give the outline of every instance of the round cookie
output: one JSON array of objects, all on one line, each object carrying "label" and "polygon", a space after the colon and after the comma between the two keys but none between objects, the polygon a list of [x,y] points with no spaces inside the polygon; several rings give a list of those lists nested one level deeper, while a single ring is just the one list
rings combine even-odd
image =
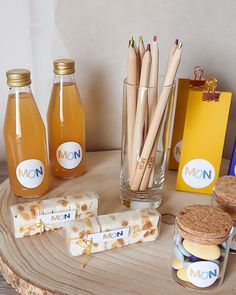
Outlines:
[{"label": "round cookie", "polygon": [[187,272],[185,268],[181,268],[183,269],[179,269],[177,272],[177,277],[181,280],[188,282],[189,282],[187,275]]},{"label": "round cookie", "polygon": [[183,243],[184,248],[190,253],[196,257],[206,260],[217,260],[221,255],[221,251],[219,247],[215,245],[204,245],[193,242],[188,240],[184,240]]},{"label": "round cookie", "polygon": [[177,270],[181,269],[182,267],[183,269],[183,262],[179,260],[175,257],[174,258],[172,262],[172,267]]},{"label": "round cookie", "polygon": [[174,248],[174,252],[175,256],[178,260],[183,262],[184,260],[184,256],[180,250],[178,246],[175,246]]},{"label": "round cookie", "polygon": [[231,216],[220,208],[206,205],[191,205],[180,210],[176,218],[179,232],[182,237],[188,240],[197,241],[202,244],[218,244],[224,241],[225,237],[227,237],[232,229],[233,223]]}]

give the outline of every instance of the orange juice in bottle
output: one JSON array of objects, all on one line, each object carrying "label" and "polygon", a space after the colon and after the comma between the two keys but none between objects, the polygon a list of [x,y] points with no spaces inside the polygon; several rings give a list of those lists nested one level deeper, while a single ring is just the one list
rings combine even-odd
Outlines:
[{"label": "orange juice in bottle", "polygon": [[49,151],[51,169],[53,174],[58,177],[67,178],[75,177],[85,173],[85,117],[84,110],[78,89],[74,78],[75,66],[74,60],[68,59],[60,59],[54,61],[54,73],[55,75],[53,87],[47,115],[48,129]]},{"label": "orange juice in bottle", "polygon": [[9,86],[9,94],[4,126],[4,138],[9,177],[12,193],[18,196],[29,198],[37,197],[42,195],[47,192],[49,188],[48,161],[47,155],[46,134],[45,127],[30,88],[31,81],[30,78],[30,73],[28,70],[20,69],[15,69],[7,71],[7,83]]}]

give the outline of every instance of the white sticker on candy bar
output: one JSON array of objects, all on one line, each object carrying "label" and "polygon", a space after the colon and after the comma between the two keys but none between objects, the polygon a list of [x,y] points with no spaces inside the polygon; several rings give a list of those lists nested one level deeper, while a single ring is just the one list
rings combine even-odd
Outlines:
[{"label": "white sticker on candy bar", "polygon": [[121,239],[125,238],[129,236],[129,228],[122,228],[120,229],[115,230],[111,231],[108,231],[100,233],[96,233],[88,235],[87,237],[89,240],[92,239],[93,243],[103,243],[112,240]]},{"label": "white sticker on candy bar", "polygon": [[216,263],[208,261],[201,261],[193,263],[187,268],[187,276],[189,281],[194,285],[198,287],[203,288],[211,286],[217,280],[219,273],[219,267]]},{"label": "white sticker on candy bar", "polygon": [[38,221],[42,220],[42,222],[49,225],[52,224],[56,224],[68,221],[75,220],[76,212],[75,210],[71,211],[67,211],[52,213],[51,214],[39,215],[36,217]]}]

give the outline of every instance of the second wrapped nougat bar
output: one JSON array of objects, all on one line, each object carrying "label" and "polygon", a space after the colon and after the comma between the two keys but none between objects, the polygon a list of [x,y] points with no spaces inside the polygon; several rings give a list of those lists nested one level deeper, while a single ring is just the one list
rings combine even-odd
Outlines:
[{"label": "second wrapped nougat bar", "polygon": [[[131,225],[131,211],[126,211],[124,212],[116,213],[98,216],[98,221],[101,227],[101,232],[105,232],[115,230],[126,227],[130,227]],[[120,237],[116,239],[110,240],[105,242],[105,248],[108,249],[112,249],[122,247],[129,244],[129,236],[125,237]]]},{"label": "second wrapped nougat bar", "polygon": [[130,244],[141,242],[152,241],[156,239],[159,234],[159,230],[158,223],[159,225],[160,216],[155,209],[143,209],[139,210],[135,210],[131,212],[132,226],[131,224],[130,233]]},{"label": "second wrapped nougat bar", "polygon": [[154,241],[160,233],[160,214],[154,209],[142,209],[140,210],[131,210],[118,213],[114,213],[91,218],[87,218],[84,220],[75,221],[67,223],[66,230],[70,253],[74,256],[81,255],[89,251],[88,247],[90,246],[91,253],[102,251],[106,249],[112,249],[121,247],[138,242],[143,242]]},{"label": "second wrapped nougat bar", "polygon": [[95,253],[97,252],[104,251],[105,247],[104,243],[92,243],[90,248],[90,242],[87,237],[90,234],[96,233],[100,232],[100,226],[97,221],[97,218],[93,217],[88,219],[88,218],[78,221],[72,221],[68,223],[66,232],[67,234],[67,240],[69,245],[69,249],[70,253],[74,256],[77,256],[85,254],[90,250],[91,253]]},{"label": "second wrapped nougat bar", "polygon": [[57,229],[65,226],[68,221],[69,215],[73,220],[74,218],[77,220],[97,215],[98,201],[99,196],[94,192],[82,192],[76,194],[65,196],[26,203],[21,203],[10,206],[14,230],[14,234],[16,238],[21,238],[39,233],[41,233],[45,230]]}]

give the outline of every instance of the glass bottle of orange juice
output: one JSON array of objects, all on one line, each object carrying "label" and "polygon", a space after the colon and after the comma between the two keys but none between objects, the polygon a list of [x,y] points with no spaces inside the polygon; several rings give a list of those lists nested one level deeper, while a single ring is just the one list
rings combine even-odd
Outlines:
[{"label": "glass bottle of orange juice", "polygon": [[30,71],[23,69],[15,69],[7,71],[7,83],[9,86],[9,93],[4,126],[4,137],[9,176],[12,193],[18,196],[29,198],[37,197],[42,195],[48,191],[49,187],[49,177],[48,173],[49,167],[47,153],[46,134],[45,127],[30,88],[31,81],[30,78]]},{"label": "glass bottle of orange juice", "polygon": [[54,61],[54,73],[55,75],[54,82],[47,114],[48,128],[49,152],[51,168],[53,174],[58,177],[65,178],[72,178],[84,174],[86,169],[85,164],[85,117],[84,110],[74,76],[75,68],[75,64],[74,60],[68,59],[59,59]]}]

